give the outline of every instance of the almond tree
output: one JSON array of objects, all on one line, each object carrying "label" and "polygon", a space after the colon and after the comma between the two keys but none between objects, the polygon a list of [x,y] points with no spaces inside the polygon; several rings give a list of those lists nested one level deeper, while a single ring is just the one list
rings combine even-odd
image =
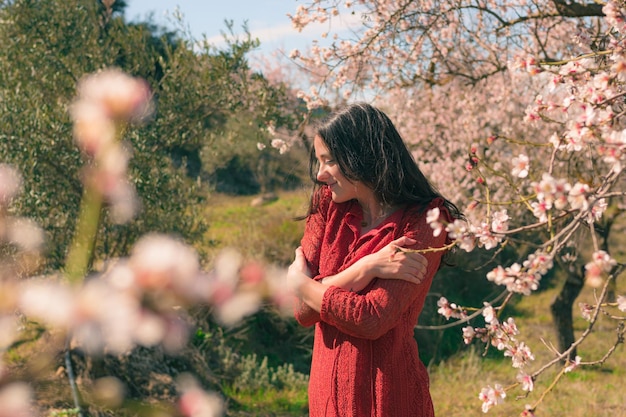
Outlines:
[{"label": "almond tree", "polygon": [[[603,363],[624,339],[623,315],[609,311],[616,308],[625,312],[624,297],[609,299],[610,289],[623,267],[612,256],[608,238],[611,226],[622,211],[623,102],[625,9],[621,2],[523,1],[350,1],[314,0],[300,6],[290,19],[298,30],[315,21],[328,24],[330,41],[315,43],[308,52],[292,51],[291,57],[310,71],[317,88],[301,95],[311,109],[325,102],[322,98],[338,91],[346,100],[361,94],[375,99],[398,120],[406,139],[415,142],[415,155],[436,185],[463,207],[468,221],[442,225],[436,212],[429,213],[434,231],[446,228],[460,249],[470,252],[479,248],[497,253],[504,245],[517,247],[519,259],[496,266],[485,278],[505,288],[503,303],[487,303],[472,314],[443,297],[438,304],[443,315],[465,323],[481,315],[485,326],[466,326],[462,333],[467,344],[478,338],[509,356],[518,372],[518,382],[509,387],[489,386],[480,393],[484,412],[500,402],[514,386],[532,392],[534,382],[548,367],[561,366],[557,379],[581,364]],[[521,337],[513,320],[500,317],[505,306],[514,294],[529,295],[539,288],[540,280],[558,265],[570,275],[552,308],[557,325],[567,324],[568,333],[561,333],[555,359],[528,372],[534,357]],[[604,357],[581,362],[576,352],[602,313],[616,321],[618,330],[615,344]],[[584,282],[599,289],[596,304],[582,307],[582,315],[589,320],[589,328],[576,340],[571,327],[571,307]],[[362,25],[345,39],[333,33],[333,23],[347,13],[361,15]],[[522,412],[532,416],[544,394]],[[579,250],[583,241],[589,250]]]}]

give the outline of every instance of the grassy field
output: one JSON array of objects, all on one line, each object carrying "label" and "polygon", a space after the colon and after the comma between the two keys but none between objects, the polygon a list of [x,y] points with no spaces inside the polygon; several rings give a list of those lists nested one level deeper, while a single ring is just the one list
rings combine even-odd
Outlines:
[{"label": "grassy field", "polygon": [[206,215],[209,220],[209,229],[206,235],[207,246],[209,251],[217,252],[225,247],[235,247],[247,257],[262,259],[284,265],[288,265],[293,258],[294,250],[298,245],[304,226],[304,222],[295,219],[306,214],[308,193],[307,189],[281,194],[279,199],[270,203],[259,206],[252,206],[253,197],[247,196],[232,197],[230,196],[216,195],[210,198],[206,211]]},{"label": "grassy field", "polygon": [[[556,387],[548,389],[560,369],[551,368],[540,376],[535,383],[535,390],[526,398],[518,387],[510,390],[504,403],[491,409],[486,415],[497,416],[518,416],[527,404],[534,404],[545,394],[535,415],[545,417],[617,417],[626,416],[626,391],[623,387],[626,376],[626,356],[621,344],[611,358],[602,366],[582,367],[564,375]],[[303,226],[302,222],[294,222],[293,217],[305,213],[307,190],[282,194],[277,201],[260,207],[251,207],[251,197],[215,197],[207,211],[211,225],[207,238],[218,246],[235,246],[250,256],[265,257],[284,264],[289,263]],[[456,356],[430,368],[431,390],[437,416],[484,416],[478,394],[484,386],[498,383],[506,387],[515,383],[517,371],[511,367],[509,358],[483,357],[482,347],[470,347]],[[514,319],[536,358],[527,370],[529,374],[554,357],[545,344],[557,344],[548,307],[558,290],[553,289],[522,299],[515,309],[522,314]],[[595,331],[579,350],[583,362],[600,359],[616,338],[615,323],[603,317],[597,325]],[[282,408],[286,415],[302,415],[284,404],[267,405],[267,392],[237,398],[245,407],[257,413],[241,415],[282,415],[275,410]],[[299,398],[294,402],[299,404],[303,396],[287,392],[283,395],[272,393],[277,402],[289,402],[289,398]],[[586,288],[578,301],[593,302],[593,292]],[[586,322],[580,317],[575,323],[577,335],[586,328]],[[618,281],[618,288],[623,293],[626,285]],[[575,307],[575,317],[580,315]]]}]

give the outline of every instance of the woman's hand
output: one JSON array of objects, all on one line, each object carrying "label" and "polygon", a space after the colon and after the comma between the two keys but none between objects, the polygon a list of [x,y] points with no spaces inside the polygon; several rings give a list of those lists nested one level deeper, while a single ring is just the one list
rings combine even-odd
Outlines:
[{"label": "woman's hand", "polygon": [[366,256],[356,263],[362,262],[364,267],[368,269],[368,273],[372,278],[393,279],[399,279],[417,284],[421,283],[425,276],[427,269],[427,260],[423,255],[413,252],[402,251],[402,247],[411,246],[417,242],[413,239],[404,236],[395,240],[377,252]]},{"label": "woman's hand", "polygon": [[301,285],[305,282],[307,282],[303,280],[309,280],[311,276],[304,254],[301,247],[297,247],[295,251],[295,259],[289,267],[287,273],[287,285],[299,295]]},{"label": "woman's hand", "polygon": [[295,258],[293,262],[289,267],[287,273],[287,284],[300,300],[317,312],[320,313],[324,292],[329,287],[311,278],[311,274],[306,261],[302,248],[298,247],[295,251]]}]

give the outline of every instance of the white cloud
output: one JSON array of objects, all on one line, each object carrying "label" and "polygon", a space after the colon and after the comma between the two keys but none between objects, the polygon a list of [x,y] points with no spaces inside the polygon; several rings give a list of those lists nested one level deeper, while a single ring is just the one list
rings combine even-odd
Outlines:
[{"label": "white cloud", "polygon": [[[299,32],[289,23],[266,27],[259,27],[255,28],[250,25],[249,30],[251,37],[259,39],[263,48],[275,49],[280,46],[285,47],[291,45],[294,47],[302,48],[315,39],[319,40],[321,44],[325,43],[321,36],[325,32],[337,33],[341,36],[347,34],[348,31],[358,29],[362,22],[361,18],[356,15],[348,15],[333,19],[331,23],[315,23],[309,25]],[[206,38],[208,43],[218,47],[223,46],[224,40],[223,35],[217,35]]]}]

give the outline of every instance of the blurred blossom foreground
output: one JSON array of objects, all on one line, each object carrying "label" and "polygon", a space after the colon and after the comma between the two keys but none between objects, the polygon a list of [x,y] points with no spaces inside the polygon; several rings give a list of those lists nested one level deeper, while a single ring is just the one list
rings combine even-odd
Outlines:
[{"label": "blurred blossom foreground", "polygon": [[[12,216],[8,207],[21,190],[22,180],[17,169],[0,163],[0,243],[4,249],[0,263],[0,343],[4,351],[21,341],[21,332],[31,319],[46,326],[60,341],[67,340],[70,348],[82,350],[89,354],[123,354],[138,346],[161,346],[171,354],[185,346],[190,330],[185,310],[198,304],[211,306],[216,319],[226,326],[232,325],[258,309],[263,301],[269,301],[283,311],[290,311],[288,291],[283,284],[283,270],[254,263],[246,263],[241,255],[233,249],[224,250],[214,261],[211,271],[202,270],[199,257],[194,249],[175,237],[157,233],[145,235],[138,240],[127,258],[105,260],[103,271],[94,273],[90,265],[101,210],[106,207],[115,222],[124,223],[132,219],[139,207],[139,200],[127,174],[130,146],[121,140],[128,125],[140,122],[152,113],[151,93],[146,81],[131,77],[116,69],[109,69],[86,77],[78,83],[77,97],[70,110],[74,126],[74,138],[85,159],[82,175],[83,197],[77,226],[64,270],[45,276],[35,276],[43,254],[44,234],[38,225],[28,219]],[[17,381],[9,374],[0,359],[0,417],[34,417],[31,381]],[[216,395],[203,392],[190,377],[180,383],[179,413],[186,416],[206,416],[221,415],[223,406]],[[65,350],[66,343],[60,342],[58,352]]]}]

